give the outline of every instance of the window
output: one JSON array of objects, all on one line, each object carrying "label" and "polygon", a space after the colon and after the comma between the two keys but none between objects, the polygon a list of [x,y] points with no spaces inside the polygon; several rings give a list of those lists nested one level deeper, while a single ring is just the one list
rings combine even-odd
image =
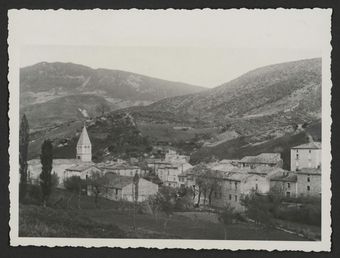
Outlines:
[{"label": "window", "polygon": [[307,191],[310,191],[310,186],[307,186]]},{"label": "window", "polygon": [[235,190],[237,190],[237,182],[235,182]]},{"label": "window", "polygon": [[290,189],[290,183],[287,183],[287,188]]},{"label": "window", "polygon": [[256,192],[258,189],[258,184],[256,183],[255,188]]},{"label": "window", "polygon": [[307,182],[310,182],[310,176],[307,177]]},{"label": "window", "polygon": [[115,189],[115,194],[118,195],[118,189]]},{"label": "window", "polygon": [[233,195],[229,194],[229,200],[232,200],[232,196]]},{"label": "window", "polygon": [[237,202],[237,198],[238,199],[236,194],[235,197],[235,202]]},{"label": "window", "polygon": [[290,192],[286,192],[286,197],[290,197]]},{"label": "window", "polygon": [[299,160],[299,154],[297,152],[296,156],[296,160]]},{"label": "window", "polygon": [[310,155],[311,154],[311,150],[309,150]]}]

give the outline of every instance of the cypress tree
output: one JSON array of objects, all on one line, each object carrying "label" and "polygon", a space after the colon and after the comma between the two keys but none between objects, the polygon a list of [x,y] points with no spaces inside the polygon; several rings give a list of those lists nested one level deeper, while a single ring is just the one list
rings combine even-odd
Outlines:
[{"label": "cypress tree", "polygon": [[45,140],[42,145],[41,152],[41,156],[40,156],[42,167],[42,171],[40,175],[40,182],[43,198],[43,205],[45,208],[48,199],[51,193],[52,183],[52,174],[51,176],[53,157],[53,149],[52,142],[49,140]]},{"label": "cypress tree", "polygon": [[19,190],[19,199],[22,203],[26,195],[27,187],[27,158],[28,154],[29,134],[29,125],[26,117],[25,114],[24,114],[21,120],[20,126],[19,137],[19,171],[20,175]]}]

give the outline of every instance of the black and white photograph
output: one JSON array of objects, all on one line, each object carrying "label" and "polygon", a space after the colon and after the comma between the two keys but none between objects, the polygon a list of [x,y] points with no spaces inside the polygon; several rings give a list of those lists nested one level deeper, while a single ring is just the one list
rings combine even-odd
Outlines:
[{"label": "black and white photograph", "polygon": [[165,248],[329,251],[331,230],[330,132],[331,118],[330,33],[331,9],[209,10],[9,10],[9,43],[10,193],[10,245],[110,247],[146,247]]}]

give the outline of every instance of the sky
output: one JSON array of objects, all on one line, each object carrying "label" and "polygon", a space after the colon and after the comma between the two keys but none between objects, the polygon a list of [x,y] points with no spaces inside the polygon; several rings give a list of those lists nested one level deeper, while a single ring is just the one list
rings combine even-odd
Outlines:
[{"label": "sky", "polygon": [[283,62],[322,56],[325,45],[329,44],[329,11],[320,9],[288,10],[281,9],[273,10],[211,10],[206,9],[193,11],[181,10],[153,10],[85,11],[31,11],[27,10],[9,11],[9,33],[15,40],[14,44],[20,49],[20,66],[23,67],[44,61],[49,62],[71,62],[85,65],[94,68],[104,68],[128,71],[168,80],[183,82],[206,87],[214,87],[231,80],[250,70],[267,65]]}]

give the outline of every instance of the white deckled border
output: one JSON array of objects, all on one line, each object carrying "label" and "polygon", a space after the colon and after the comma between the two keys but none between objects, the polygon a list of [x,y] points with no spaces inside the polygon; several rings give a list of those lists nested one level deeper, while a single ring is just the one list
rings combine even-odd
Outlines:
[{"label": "white deckled border", "polygon": [[[281,250],[318,251],[330,251],[331,245],[331,218],[330,214],[331,206],[331,184],[330,177],[331,169],[330,165],[331,159],[331,147],[330,143],[331,131],[331,75],[330,67],[331,61],[330,55],[331,51],[331,9],[305,9],[301,10],[293,9],[285,10],[281,9],[255,10],[240,9],[220,10],[212,10],[208,9],[198,10],[138,10],[134,9],[130,10],[92,10],[80,11],[74,10],[70,11],[60,10],[55,11],[51,10],[46,11],[14,10],[9,10],[9,36],[8,40],[9,48],[9,72],[8,76],[9,84],[9,123],[10,133],[9,137],[10,141],[9,149],[10,161],[10,181],[9,185],[10,197],[10,242],[11,246],[46,246],[50,247],[61,246],[104,247],[118,247],[125,248],[134,247],[159,248],[217,249],[242,250]],[[103,239],[81,238],[24,238],[18,236],[19,206],[18,201],[19,163],[18,159],[19,147],[19,83],[20,49],[25,44],[31,43],[20,38],[20,31],[17,30],[17,23],[20,22],[20,14],[47,12],[53,15],[64,12],[79,12],[95,14],[113,14],[119,12],[127,12],[132,15],[143,12],[158,13],[164,15],[172,15],[180,12],[210,15],[225,13],[249,14],[252,12],[311,12],[316,15],[323,15],[327,21],[328,25],[328,38],[324,38],[322,47],[322,168],[322,237],[321,241],[258,241],[192,240],[170,240],[148,239]]]}]

